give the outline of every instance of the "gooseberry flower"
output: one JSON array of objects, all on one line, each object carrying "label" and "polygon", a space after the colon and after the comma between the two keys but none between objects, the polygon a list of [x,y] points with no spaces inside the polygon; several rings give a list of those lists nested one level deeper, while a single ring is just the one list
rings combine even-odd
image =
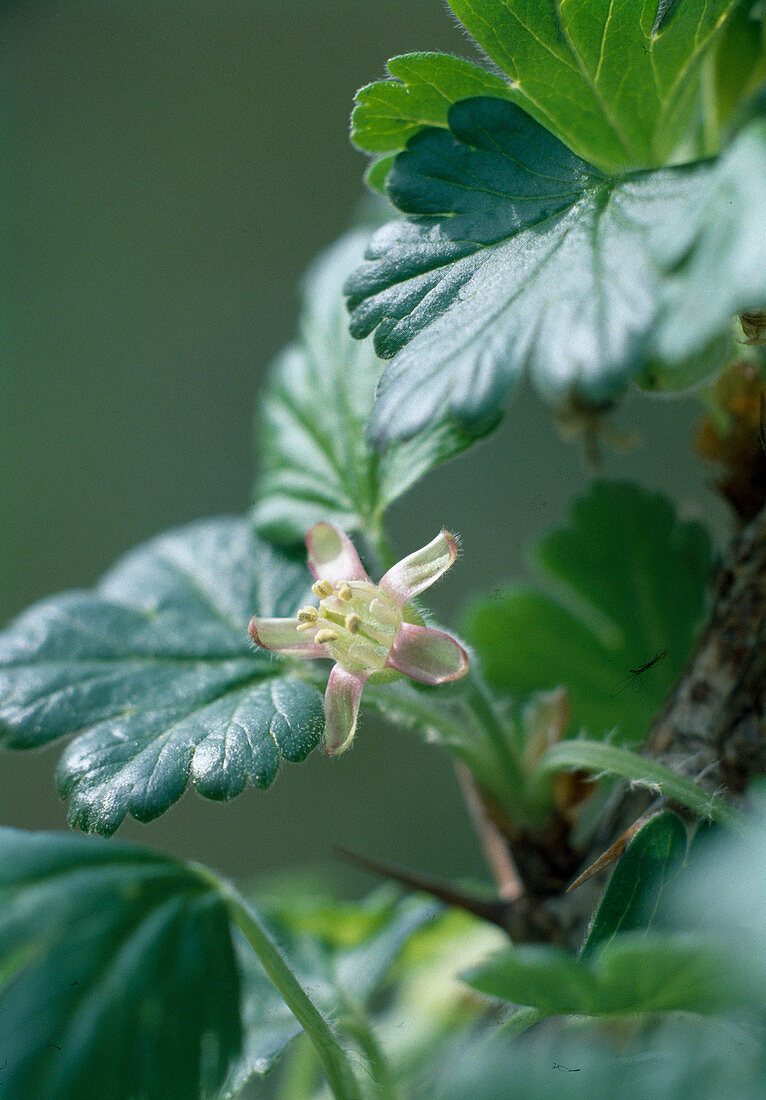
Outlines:
[{"label": "gooseberry flower", "polygon": [[379,682],[400,673],[424,684],[439,684],[460,678],[468,670],[468,657],[462,646],[447,633],[407,621],[407,602],[435,582],[457,558],[456,538],[443,529],[431,543],[396,563],[376,585],[366,573],[349,537],[334,525],[323,522],[314,525],[307,534],[308,565],[315,579],[312,589],[320,604],[299,609],[296,619],[252,618],[249,627],[250,637],[261,647],[296,659],[333,658],[336,662],[330,674],[325,695],[325,750],[333,756],[350,746],[355,732],[362,690],[368,679]]}]

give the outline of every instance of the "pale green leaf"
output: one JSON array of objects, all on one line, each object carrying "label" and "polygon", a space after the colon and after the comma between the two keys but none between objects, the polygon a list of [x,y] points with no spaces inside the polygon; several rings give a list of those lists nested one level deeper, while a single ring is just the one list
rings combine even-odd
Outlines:
[{"label": "pale green leaf", "polygon": [[497,424],[496,415],[468,428],[442,419],[409,443],[393,447],[382,457],[368,447],[364,435],[381,366],[370,344],[359,344],[349,337],[341,287],[349,272],[361,261],[369,234],[359,230],[344,237],[311,269],[305,284],[299,341],[285,351],[275,366],[260,408],[257,443],[260,468],[253,518],[258,531],[270,540],[287,544],[302,540],[310,526],[319,521],[331,522],[347,531],[377,532],[384,509],[435,466],[458,453]]}]

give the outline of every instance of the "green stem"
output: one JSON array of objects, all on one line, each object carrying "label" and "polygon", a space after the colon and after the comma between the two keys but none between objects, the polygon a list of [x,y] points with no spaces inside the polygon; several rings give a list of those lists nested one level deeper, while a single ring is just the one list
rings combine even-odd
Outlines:
[{"label": "green stem", "polygon": [[499,718],[488,690],[481,678],[476,672],[470,672],[464,698],[466,705],[480,724],[494,752],[497,762],[503,771],[504,787],[517,809],[523,804],[525,793],[525,777],[520,758],[515,749],[512,733]]},{"label": "green stem", "polygon": [[375,551],[382,572],[387,572],[398,560],[386,534],[380,517],[376,517],[363,531],[365,536]]},{"label": "green stem", "polygon": [[532,780],[571,768],[581,768],[591,772],[610,774],[659,791],[666,797],[691,810],[703,819],[709,819],[732,828],[741,827],[744,818],[721,798],[713,795],[697,783],[680,775],[658,762],[623,747],[578,739],[563,741],[549,748],[536,769]]},{"label": "green stem", "polygon": [[323,1065],[331,1091],[337,1100],[359,1100],[363,1094],[346,1053],[321,1012],[300,984],[272,937],[235,891],[206,868],[196,865],[197,872],[221,894],[226,902],[231,918],[246,938],[269,978],[310,1039]]}]

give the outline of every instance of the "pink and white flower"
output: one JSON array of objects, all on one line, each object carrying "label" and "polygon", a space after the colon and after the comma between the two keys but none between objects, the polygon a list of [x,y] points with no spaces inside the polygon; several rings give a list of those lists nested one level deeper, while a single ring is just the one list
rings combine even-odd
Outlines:
[{"label": "pink and white flower", "polygon": [[291,619],[252,618],[249,627],[250,637],[261,647],[296,659],[333,658],[336,662],[330,674],[325,695],[325,749],[330,754],[338,754],[348,748],[354,738],[362,690],[367,680],[385,680],[397,672],[425,684],[438,684],[461,678],[468,670],[468,657],[462,646],[449,634],[407,621],[407,602],[435,582],[456,560],[458,543],[445,529],[431,543],[392,566],[376,586],[366,573],[351,541],[343,531],[328,523],[317,523],[306,535],[309,567],[315,579],[312,589],[320,604],[304,607]]}]

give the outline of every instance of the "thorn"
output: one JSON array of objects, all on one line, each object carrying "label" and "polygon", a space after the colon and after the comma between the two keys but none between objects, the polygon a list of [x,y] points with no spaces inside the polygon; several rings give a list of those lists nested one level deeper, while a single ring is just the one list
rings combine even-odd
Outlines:
[{"label": "thorn", "polygon": [[614,863],[622,856],[630,841],[640,828],[659,812],[653,807],[640,817],[600,856],[567,888],[566,893],[570,893],[596,875],[600,871]]},{"label": "thorn", "polygon": [[350,862],[371,872],[396,881],[413,889],[427,893],[445,903],[462,909],[499,926],[504,932],[510,932],[512,904],[501,899],[484,899],[475,895],[462,891],[449,882],[432,876],[418,873],[346,849],[334,844],[333,849],[336,854]]}]

